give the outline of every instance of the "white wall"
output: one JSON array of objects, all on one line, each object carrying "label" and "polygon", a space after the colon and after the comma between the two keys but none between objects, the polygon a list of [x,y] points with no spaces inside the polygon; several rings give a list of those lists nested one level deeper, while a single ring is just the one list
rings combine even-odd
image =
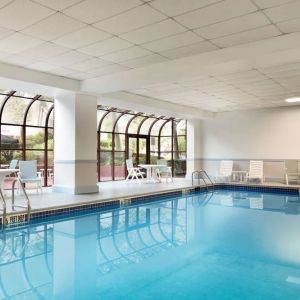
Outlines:
[{"label": "white wall", "polygon": [[267,177],[278,178],[283,177],[285,159],[300,159],[300,106],[291,106],[289,107],[284,107],[268,109],[253,110],[222,113],[217,114],[215,118],[202,121],[201,148],[201,152],[202,166],[208,170],[212,175],[218,168],[220,159],[235,159],[235,169],[240,170],[248,170],[248,159],[261,159],[265,161],[265,172]]},{"label": "white wall", "polygon": [[247,159],[251,158],[256,159],[300,159],[300,106],[280,108],[244,111],[217,114],[216,118],[202,121],[202,135],[201,139],[202,149],[202,158],[224,158]]}]

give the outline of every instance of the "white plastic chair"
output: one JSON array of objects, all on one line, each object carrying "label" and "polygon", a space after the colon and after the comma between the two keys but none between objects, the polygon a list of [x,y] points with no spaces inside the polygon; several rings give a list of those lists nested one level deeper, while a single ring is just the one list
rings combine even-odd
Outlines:
[{"label": "white plastic chair", "polygon": [[249,171],[246,176],[248,182],[249,179],[257,179],[261,181],[262,184],[264,181],[263,163],[263,161],[251,160],[249,164]]},{"label": "white plastic chair", "polygon": [[37,163],[36,159],[31,161],[19,161],[19,168],[18,177],[21,184],[30,183],[36,183],[37,185],[37,193],[39,188],[42,194],[42,179],[41,172],[37,172]]},{"label": "white plastic chair", "polygon": [[157,176],[159,180],[160,182],[162,178],[166,178],[166,182],[167,182],[169,178],[172,183],[173,181],[172,172],[172,168],[167,165],[167,160],[163,159],[159,159],[158,161],[157,159],[157,165],[164,165],[159,167],[156,170]]},{"label": "white plastic chair", "polygon": [[142,169],[138,167],[134,167],[133,164],[132,159],[127,159],[126,161],[126,165],[128,173],[128,174],[125,181],[126,183],[131,176],[131,182],[133,179],[137,179],[137,181],[140,181],[140,176],[142,180],[145,177],[142,175],[146,174],[140,170]]},{"label": "white plastic chair", "polygon": [[[18,164],[18,160],[12,159],[14,160],[11,160],[7,168],[10,169],[16,169]],[[17,172],[13,172],[15,173],[11,173],[16,177],[17,177]],[[10,175],[6,177],[11,177],[11,175]]]},{"label": "white plastic chair", "polygon": [[227,180],[230,179],[232,177],[233,163],[233,161],[231,160],[222,160],[220,163],[219,172],[218,170],[217,177],[219,179]]},{"label": "white plastic chair", "polygon": [[299,163],[298,160],[286,160],[285,163],[285,180],[287,185],[289,184],[289,180],[294,180],[298,181],[300,177],[299,167]]}]

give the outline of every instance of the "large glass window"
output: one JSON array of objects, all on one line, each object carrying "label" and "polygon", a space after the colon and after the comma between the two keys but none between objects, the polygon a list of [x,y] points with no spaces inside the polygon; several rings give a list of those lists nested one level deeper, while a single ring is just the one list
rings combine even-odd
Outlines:
[{"label": "large glass window", "polygon": [[23,160],[37,160],[38,165],[38,169],[43,174],[44,180],[44,185],[52,185],[53,163],[53,99],[48,98],[37,95],[32,95],[24,92],[6,91],[0,90],[0,151],[1,167],[7,167],[12,159]]},{"label": "large glass window", "polygon": [[161,116],[148,115],[140,112],[124,111],[114,108],[99,106],[97,114],[98,118],[98,181],[120,180],[125,179],[127,175],[125,161],[129,158],[133,159],[134,164],[141,163],[157,163],[158,159],[163,158],[167,160],[173,171],[173,176],[184,176],[186,172],[186,120],[169,118]]}]

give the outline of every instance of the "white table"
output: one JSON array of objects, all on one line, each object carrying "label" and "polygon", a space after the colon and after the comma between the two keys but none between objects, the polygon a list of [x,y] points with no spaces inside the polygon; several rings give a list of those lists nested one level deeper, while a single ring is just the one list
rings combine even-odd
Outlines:
[{"label": "white table", "polygon": [[150,164],[139,164],[141,165],[137,165],[141,168],[146,169],[146,182],[159,182],[158,178],[157,178],[155,170],[160,167],[164,167],[166,165]]},{"label": "white table", "polygon": [[245,182],[246,180],[246,176],[248,172],[246,171],[232,171],[232,180],[236,182]]},{"label": "white table", "polygon": [[[52,168],[48,168],[47,171],[47,176],[50,177],[51,177],[51,174],[53,170]],[[45,177],[45,169],[43,168],[39,170],[42,172],[42,177]]]}]

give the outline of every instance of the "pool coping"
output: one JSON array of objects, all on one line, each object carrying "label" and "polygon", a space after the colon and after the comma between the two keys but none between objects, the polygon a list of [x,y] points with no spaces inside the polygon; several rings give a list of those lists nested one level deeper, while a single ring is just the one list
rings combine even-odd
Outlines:
[{"label": "pool coping", "polygon": [[[121,197],[114,197],[103,200],[92,200],[82,203],[66,204],[50,207],[32,209],[31,214],[30,221],[40,219],[44,219],[55,216],[72,215],[70,214],[78,213],[95,209],[112,208],[119,208],[128,205],[154,201],[158,196],[160,197],[180,196],[188,194],[192,191],[205,191],[208,189],[218,189],[244,191],[271,192],[275,193],[300,194],[300,188],[296,186],[292,186],[286,187],[273,185],[251,184],[219,182],[212,185],[210,183],[207,187],[202,185],[194,185],[167,190],[154,192],[143,193]],[[12,211],[7,214],[7,222],[9,225],[14,224],[24,224],[27,220],[27,215],[25,211]],[[4,224],[2,215],[0,218],[0,225]]]}]

